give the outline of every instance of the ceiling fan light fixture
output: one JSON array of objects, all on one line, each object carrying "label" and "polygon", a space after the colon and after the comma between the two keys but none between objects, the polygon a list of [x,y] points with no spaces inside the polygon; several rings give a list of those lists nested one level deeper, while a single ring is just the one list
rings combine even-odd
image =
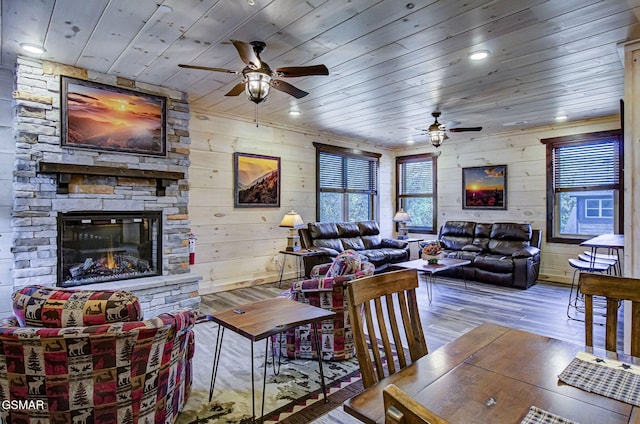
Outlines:
[{"label": "ceiling fan light fixture", "polygon": [[434,147],[438,148],[446,138],[445,126],[439,123],[437,118],[440,116],[440,112],[433,112],[432,115],[435,119],[434,123],[429,126],[428,131],[428,138],[431,143]]},{"label": "ceiling fan light fixture", "polygon": [[246,80],[245,91],[251,101],[257,104],[263,102],[269,94],[271,78],[271,76],[260,72],[249,72],[245,73]]}]

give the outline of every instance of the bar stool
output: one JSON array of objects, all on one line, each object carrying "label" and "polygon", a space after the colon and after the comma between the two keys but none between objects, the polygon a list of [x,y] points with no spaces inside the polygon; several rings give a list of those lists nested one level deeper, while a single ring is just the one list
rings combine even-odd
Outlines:
[{"label": "bar stool", "polygon": [[597,263],[600,264],[604,264],[610,266],[607,270],[607,274],[611,274],[613,269],[613,272],[617,274],[616,266],[617,262],[617,259],[612,259],[600,257],[593,257],[589,254],[579,254],[578,257],[579,260],[587,262],[592,266]]},{"label": "bar stool", "polygon": [[578,256],[585,256],[587,261],[592,262],[602,262],[609,263],[613,262],[612,267],[614,275],[622,276],[621,266],[618,254],[600,254],[598,253],[594,254],[590,251],[586,250],[583,254]]},{"label": "bar stool", "polygon": [[579,289],[579,278],[576,285],[576,275],[582,272],[606,272],[610,270],[611,264],[600,262],[594,262],[587,260],[583,260],[574,258],[570,258],[568,261],[570,266],[575,269],[574,270],[567,309],[567,317],[573,320],[584,321],[569,314],[572,307],[576,312],[580,312],[584,313],[584,306],[578,303],[584,301]]}]

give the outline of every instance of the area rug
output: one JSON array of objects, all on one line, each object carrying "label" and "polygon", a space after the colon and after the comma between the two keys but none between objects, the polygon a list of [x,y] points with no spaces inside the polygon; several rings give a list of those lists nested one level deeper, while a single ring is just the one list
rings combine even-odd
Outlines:
[{"label": "area rug", "polygon": [[[187,403],[178,417],[177,424],[207,424],[248,423],[252,421],[251,384],[251,346],[249,340],[230,331],[225,331],[215,388],[211,403],[208,398],[217,325],[211,322],[195,325],[196,349],[193,362],[194,380],[190,396]],[[325,404],[321,389],[318,361],[312,360],[282,358],[279,369],[274,367],[272,355],[269,351],[265,397],[265,423],[279,422],[289,424],[306,423],[336,407],[362,390],[361,378],[356,358],[343,361],[327,361],[322,363],[329,402]],[[265,341],[254,343],[254,369],[256,404],[256,416],[260,415],[265,354]]]}]

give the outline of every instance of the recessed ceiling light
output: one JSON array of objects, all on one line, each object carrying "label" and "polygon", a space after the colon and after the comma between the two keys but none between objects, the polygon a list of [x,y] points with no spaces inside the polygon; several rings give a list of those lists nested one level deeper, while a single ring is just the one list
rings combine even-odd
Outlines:
[{"label": "recessed ceiling light", "polygon": [[162,14],[167,14],[173,12],[173,8],[171,6],[162,4],[158,7],[157,11]]},{"label": "recessed ceiling light", "polygon": [[289,115],[293,116],[297,116],[301,115],[301,112],[298,110],[290,110]]},{"label": "recessed ceiling light", "polygon": [[490,53],[488,50],[477,50],[479,51],[474,51],[469,53],[468,58],[475,61],[479,60],[482,60],[488,57]]},{"label": "recessed ceiling light", "polygon": [[413,144],[415,141],[412,139],[408,139],[407,142],[407,144]]},{"label": "recessed ceiling light", "polygon": [[568,119],[568,116],[566,115],[558,115],[553,118],[557,121],[564,121]]},{"label": "recessed ceiling light", "polygon": [[30,53],[37,54],[41,54],[45,52],[46,50],[42,46],[34,44],[27,43],[23,43],[19,45],[23,48],[22,49]]}]

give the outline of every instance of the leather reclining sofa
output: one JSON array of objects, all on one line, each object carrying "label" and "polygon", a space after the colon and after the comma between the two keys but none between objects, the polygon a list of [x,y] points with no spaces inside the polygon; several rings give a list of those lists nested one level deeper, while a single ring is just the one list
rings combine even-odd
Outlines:
[{"label": "leather reclining sofa", "polygon": [[[541,230],[533,230],[530,224],[522,223],[480,223],[465,221],[448,221],[441,227],[438,239],[445,252],[445,257],[470,260],[471,264],[467,266],[454,268],[443,272],[438,275],[445,275],[499,285],[525,289],[535,284],[538,278],[540,264]],[[419,246],[424,247],[429,242],[421,242]]]},{"label": "leather reclining sofa", "polygon": [[409,260],[409,246],[407,241],[385,238],[381,237],[377,221],[362,221],[360,222],[320,222],[308,223],[307,227],[299,230],[302,246],[307,249],[317,251],[316,255],[304,257],[305,275],[310,277],[311,269],[316,265],[331,262],[340,253],[346,250],[354,250],[367,258],[366,260],[374,265],[376,273],[384,271],[392,264]]}]

